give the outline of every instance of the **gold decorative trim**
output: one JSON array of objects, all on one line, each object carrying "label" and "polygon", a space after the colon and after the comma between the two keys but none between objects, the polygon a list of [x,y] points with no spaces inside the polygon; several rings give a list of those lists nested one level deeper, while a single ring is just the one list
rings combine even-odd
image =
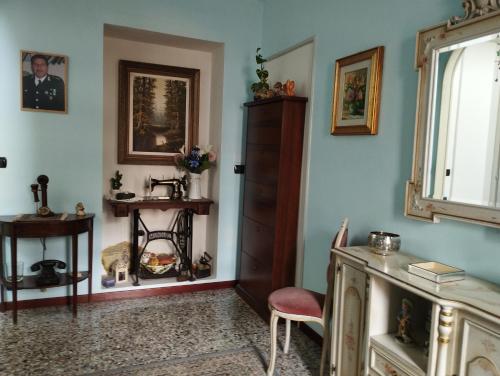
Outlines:
[{"label": "gold decorative trim", "polygon": [[452,322],[445,322],[440,320],[439,323],[440,326],[449,327],[453,326],[452,325]]},{"label": "gold decorative trim", "polygon": [[443,344],[447,344],[451,341],[450,340],[449,338],[438,337],[438,342],[442,343]]},{"label": "gold decorative trim", "polygon": [[452,317],[453,315],[454,314],[450,311],[441,310],[440,314],[447,317]]}]

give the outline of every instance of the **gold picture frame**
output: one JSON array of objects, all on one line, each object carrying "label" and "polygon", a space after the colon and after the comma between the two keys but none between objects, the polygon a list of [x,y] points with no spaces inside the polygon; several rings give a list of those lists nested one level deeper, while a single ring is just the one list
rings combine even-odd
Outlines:
[{"label": "gold picture frame", "polygon": [[68,110],[67,102],[68,88],[68,56],[59,54],[35,51],[20,50],[20,68],[21,74],[20,80],[21,86],[20,99],[22,111],[48,112],[52,113],[67,114]]},{"label": "gold picture frame", "polygon": [[384,50],[383,45],[345,57],[337,60],[335,67],[335,76],[333,94],[331,135],[376,135],[378,131],[378,121]]}]

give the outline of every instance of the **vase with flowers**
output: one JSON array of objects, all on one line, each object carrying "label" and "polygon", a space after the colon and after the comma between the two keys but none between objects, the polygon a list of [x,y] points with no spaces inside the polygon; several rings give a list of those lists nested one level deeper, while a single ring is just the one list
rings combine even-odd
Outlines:
[{"label": "vase with flowers", "polygon": [[211,145],[202,149],[198,146],[193,146],[191,150],[188,154],[179,154],[175,157],[175,161],[178,168],[182,169],[188,172],[189,178],[188,199],[201,199],[201,186],[200,181],[201,173],[215,164],[216,158],[216,153],[212,150]]}]

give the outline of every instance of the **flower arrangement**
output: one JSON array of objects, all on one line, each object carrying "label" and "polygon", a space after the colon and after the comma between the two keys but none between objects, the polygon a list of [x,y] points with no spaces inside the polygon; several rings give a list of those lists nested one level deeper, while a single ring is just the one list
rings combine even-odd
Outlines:
[{"label": "flower arrangement", "polygon": [[215,164],[216,158],[216,153],[211,150],[211,146],[207,146],[203,151],[199,146],[193,146],[191,150],[188,154],[179,154],[175,157],[175,161],[178,168],[183,169],[191,173],[199,174],[210,167]]}]

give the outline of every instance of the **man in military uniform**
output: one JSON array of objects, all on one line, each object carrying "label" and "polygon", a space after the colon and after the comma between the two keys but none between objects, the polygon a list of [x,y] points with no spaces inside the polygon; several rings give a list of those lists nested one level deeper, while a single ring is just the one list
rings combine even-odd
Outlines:
[{"label": "man in military uniform", "polygon": [[32,74],[27,76],[23,77],[23,107],[28,108],[44,110],[65,111],[65,95],[64,80],[57,76],[48,74],[48,60],[46,56],[40,54],[36,54],[31,57],[31,64]]}]

